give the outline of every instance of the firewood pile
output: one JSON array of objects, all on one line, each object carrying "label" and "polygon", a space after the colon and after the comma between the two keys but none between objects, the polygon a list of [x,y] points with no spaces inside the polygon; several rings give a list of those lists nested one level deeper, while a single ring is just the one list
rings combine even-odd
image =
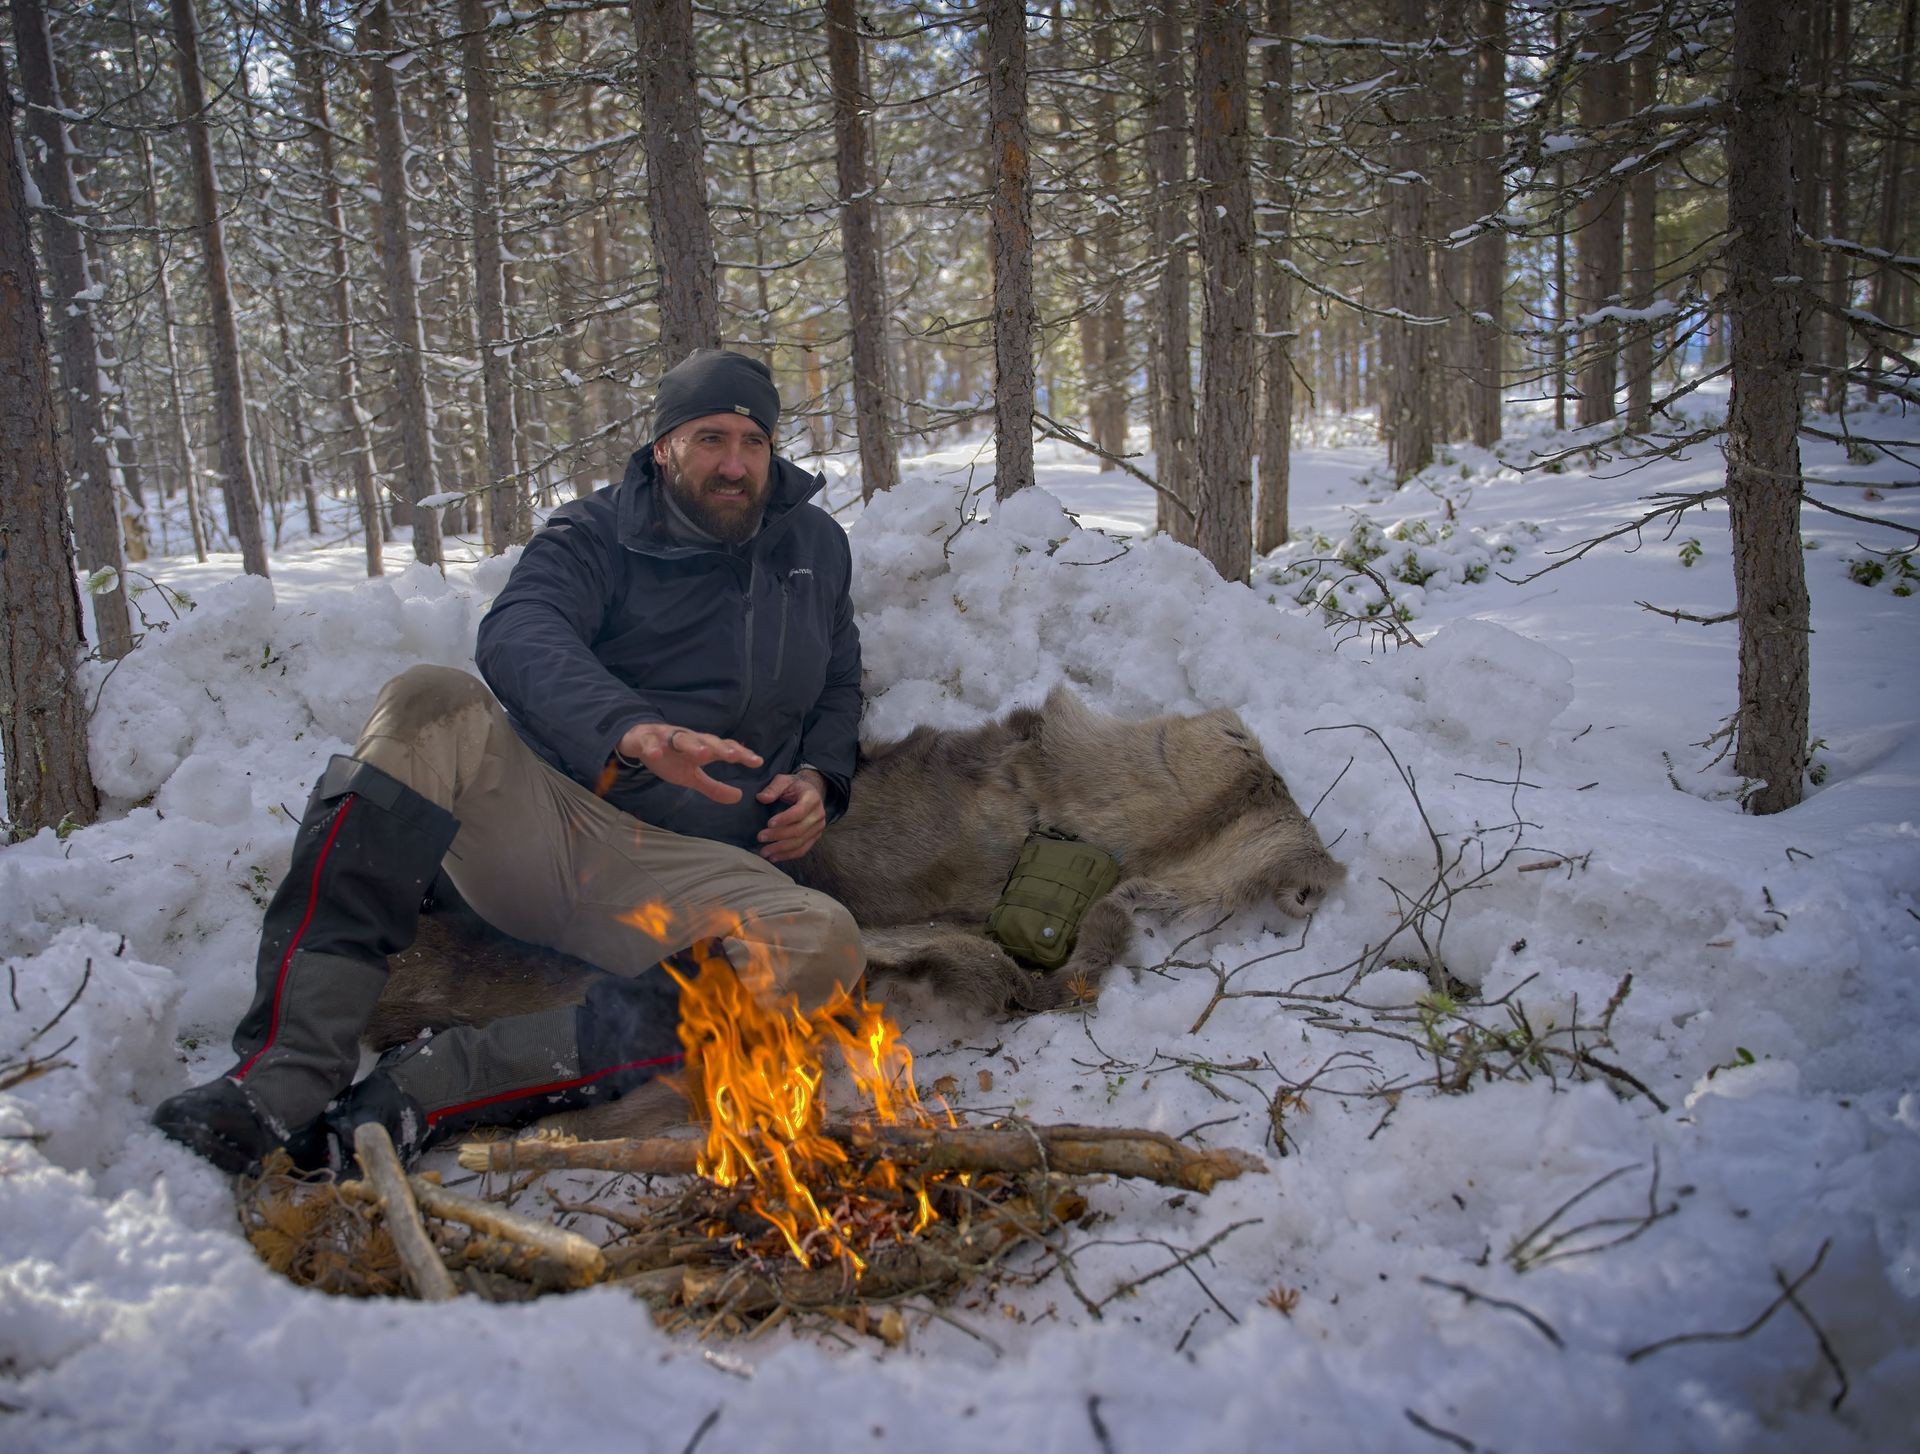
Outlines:
[{"label": "firewood pile", "polygon": [[[1024,1248],[1061,1245],[1088,1210],[1082,1188],[1092,1177],[1133,1176],[1200,1193],[1264,1164],[1242,1152],[1196,1149],[1153,1131],[1012,1123],[934,1127],[854,1121],[826,1126],[826,1135],[845,1153],[844,1172],[817,1185],[822,1227],[799,1236],[780,1199],[766,1197],[750,1178],[724,1186],[697,1173],[702,1142],[678,1138],[585,1142],[542,1137],[466,1144],[458,1161],[477,1181],[457,1192],[431,1176],[405,1175],[380,1127],[362,1127],[355,1143],[363,1175],[354,1179],[296,1172],[282,1155],[238,1187],[241,1223],[265,1262],[297,1283],[339,1295],[520,1300],[599,1285],[620,1287],[649,1303],[664,1326],[707,1334],[747,1334],[791,1315],[822,1315],[896,1342],[903,1327],[898,1303],[952,1294]],[[584,1172],[601,1174],[590,1200],[569,1201],[564,1190]],[[546,1188],[547,1217],[517,1209],[541,1182]]]}]

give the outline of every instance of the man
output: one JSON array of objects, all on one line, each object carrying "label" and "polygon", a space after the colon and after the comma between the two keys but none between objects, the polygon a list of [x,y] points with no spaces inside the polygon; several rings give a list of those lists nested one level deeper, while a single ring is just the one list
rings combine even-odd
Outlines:
[{"label": "man", "polygon": [[[622,483],[561,507],[532,539],[479,629],[476,660],[486,684],[450,668],[414,667],[386,685],[351,757],[335,757],[309,799],[288,872],[265,913],[254,1002],[234,1034],[234,1068],[159,1105],[154,1124],[227,1170],[246,1170],[283,1144],[302,1162],[339,1161],[357,1123],[383,1122],[405,1158],[472,1124],[511,1122],[620,1095],[678,1064],[677,988],[659,963],[700,940],[715,941],[754,988],[816,1004],[864,966],[853,920],[833,899],[796,885],[778,866],[803,856],[847,805],[859,711],[859,644],[849,599],[851,556],[841,527],[808,500],[823,484],[772,452],[780,402],[766,365],[738,354],[702,351],[666,374],[656,398],[650,445],[633,454]],[[357,1085],[358,1040],[384,984],[386,957],[411,943],[422,898],[439,871],[495,927],[610,970],[580,1005],[454,1029],[395,1048]]]}]

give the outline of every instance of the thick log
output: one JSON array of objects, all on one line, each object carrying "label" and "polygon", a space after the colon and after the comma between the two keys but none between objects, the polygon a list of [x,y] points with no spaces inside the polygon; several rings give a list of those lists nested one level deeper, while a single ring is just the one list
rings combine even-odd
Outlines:
[{"label": "thick log", "polygon": [[354,1129],[355,1157],[377,1196],[392,1240],[417,1296],[424,1301],[452,1300],[457,1294],[454,1283],[423,1226],[413,1193],[385,1127],[369,1122]]},{"label": "thick log", "polygon": [[[1155,1131],[1065,1125],[986,1129],[855,1124],[830,1128],[828,1133],[857,1153],[882,1155],[925,1172],[1050,1172],[1067,1176],[1120,1175],[1206,1193],[1218,1182],[1266,1168],[1261,1158],[1233,1150],[1197,1150]],[[653,1175],[692,1175],[702,1145],[697,1140],[664,1139],[573,1143],[539,1140],[471,1144],[460,1149],[460,1163],[467,1170],[515,1172],[574,1168]]]}]

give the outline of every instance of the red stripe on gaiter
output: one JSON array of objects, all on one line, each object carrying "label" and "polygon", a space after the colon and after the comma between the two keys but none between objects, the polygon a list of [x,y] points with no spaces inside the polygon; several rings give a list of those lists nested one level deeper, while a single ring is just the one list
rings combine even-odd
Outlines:
[{"label": "red stripe on gaiter", "polygon": [[266,1042],[230,1077],[237,1082],[245,1078],[258,1060],[273,1045],[281,1026],[283,993],[292,958],[314,916],[318,902],[321,876],[333,845],[355,796],[350,793],[344,796],[315,865],[309,888],[309,898],[305,913],[283,956],[276,981],[272,1014]]},{"label": "red stripe on gaiter", "polygon": [[629,1070],[670,1065],[684,1061],[684,1054],[677,1054],[629,1063],[574,1079],[505,1092],[428,1112],[426,1119],[430,1127],[438,1124],[444,1119],[505,1101],[524,1099],[579,1088],[610,1075]]}]

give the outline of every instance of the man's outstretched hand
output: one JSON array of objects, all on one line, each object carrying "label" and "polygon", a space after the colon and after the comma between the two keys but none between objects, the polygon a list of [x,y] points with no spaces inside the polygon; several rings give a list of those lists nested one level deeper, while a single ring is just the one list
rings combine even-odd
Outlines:
[{"label": "man's outstretched hand", "polygon": [[766,828],[759,833],[760,855],[773,864],[802,858],[817,842],[826,825],[824,778],[814,769],[803,768],[798,774],[777,774],[757,796],[757,801],[766,804],[783,801],[789,805],[769,820]]},{"label": "man's outstretched hand", "polygon": [[[693,790],[721,804],[732,804],[741,800],[741,789],[720,783],[705,772],[706,765],[716,762],[735,763],[750,767],[761,766],[761,756],[735,740],[661,723],[643,723],[630,728],[616,747],[621,756],[640,763],[660,779]],[[775,777],[775,784],[789,779]],[[759,800],[770,801],[763,792]]]}]

